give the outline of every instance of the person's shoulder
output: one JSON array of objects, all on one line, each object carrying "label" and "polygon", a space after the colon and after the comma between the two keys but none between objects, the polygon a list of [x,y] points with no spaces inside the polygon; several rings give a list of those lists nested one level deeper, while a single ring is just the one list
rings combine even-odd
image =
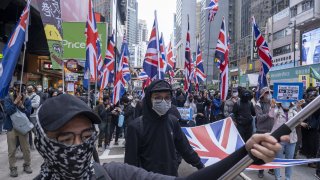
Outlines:
[{"label": "person's shoulder", "polygon": [[128,127],[134,128],[137,129],[140,125],[142,121],[142,118],[144,117],[141,116],[139,117],[138,117],[129,122]]}]

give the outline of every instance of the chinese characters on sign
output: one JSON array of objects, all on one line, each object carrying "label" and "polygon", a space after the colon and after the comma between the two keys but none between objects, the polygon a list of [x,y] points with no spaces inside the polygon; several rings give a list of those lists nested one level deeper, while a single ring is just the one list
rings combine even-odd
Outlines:
[{"label": "chinese characters on sign", "polygon": [[294,102],[302,99],[303,93],[303,83],[299,83],[301,82],[297,83],[275,83],[274,86],[274,100],[275,98],[277,102]]}]

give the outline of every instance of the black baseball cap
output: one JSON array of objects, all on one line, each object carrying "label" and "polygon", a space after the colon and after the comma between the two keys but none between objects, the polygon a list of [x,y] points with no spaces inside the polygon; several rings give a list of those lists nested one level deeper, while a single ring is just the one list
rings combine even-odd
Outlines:
[{"label": "black baseball cap", "polygon": [[151,88],[151,92],[157,92],[170,91],[171,93],[172,89],[172,88],[170,84],[164,80],[156,80],[155,82],[154,80],[153,86],[149,85],[153,88]]},{"label": "black baseball cap", "polygon": [[93,112],[84,101],[81,100],[77,97],[67,94],[63,94],[56,97],[50,98],[46,100],[40,108],[38,114],[40,124],[44,130],[49,131],[55,131],[62,127],[74,117],[78,115],[83,115],[85,116],[92,121],[93,124],[99,124],[101,121],[100,117]]}]

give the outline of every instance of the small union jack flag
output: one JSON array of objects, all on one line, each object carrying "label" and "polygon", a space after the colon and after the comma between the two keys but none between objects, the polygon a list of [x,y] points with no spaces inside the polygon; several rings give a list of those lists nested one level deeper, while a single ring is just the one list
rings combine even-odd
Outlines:
[{"label": "small union jack flag", "polygon": [[190,76],[192,72],[192,59],[191,54],[190,41],[189,24],[189,17],[188,20],[188,27],[186,39],[185,56],[184,73],[184,90],[187,92],[191,91],[190,90],[190,86],[191,82],[190,80]]},{"label": "small union jack flag", "polygon": [[125,36],[124,36],[122,45],[121,50],[122,54],[121,52],[121,57],[123,65],[122,69],[123,75],[123,77],[127,83],[130,83],[131,77],[130,69],[129,64],[129,53],[128,44]]},{"label": "small union jack flag", "polygon": [[149,42],[147,47],[147,51],[145,55],[145,58],[143,64],[143,68],[147,74],[151,79],[155,79],[160,76],[159,75],[158,69],[160,56],[159,43],[158,24],[156,16],[156,12],[155,14],[155,18],[154,23],[152,28],[150,37]]},{"label": "small union jack flag", "polygon": [[166,58],[165,46],[164,43],[163,35],[161,32],[161,36],[159,40],[159,48],[161,56],[160,57],[159,67],[158,69],[160,77],[157,79],[162,79],[162,80],[164,79],[167,65]]},{"label": "small union jack flag", "polygon": [[91,80],[97,81],[98,77],[98,66],[99,64],[99,68],[102,68],[101,52],[100,45],[100,41],[98,35],[98,31],[94,14],[94,10],[92,4],[92,0],[89,0],[89,8],[87,20],[86,24],[86,28],[85,32],[86,36],[86,58],[85,69],[84,88],[88,88],[89,85]]},{"label": "small union jack flag", "polygon": [[252,22],[255,39],[256,43],[256,48],[257,46],[258,50],[259,59],[261,63],[261,67],[258,79],[258,83],[257,92],[256,94],[258,98],[260,96],[260,92],[259,92],[263,87],[267,87],[267,78],[266,76],[273,64],[272,63],[272,57],[267,43],[263,37],[260,31],[258,26],[255,21],[255,19],[256,18],[252,17]]},{"label": "small union jack flag", "polygon": [[220,70],[220,86],[221,100],[225,101],[227,97],[228,89],[228,64],[229,44],[229,39],[226,34],[225,23],[225,21],[224,16],[223,18],[219,35],[218,42],[216,47],[215,58],[216,63],[217,61],[217,66]]},{"label": "small union jack flag", "polygon": [[170,40],[168,47],[167,54],[167,71],[172,70],[176,69],[175,68],[175,59],[173,55],[172,44]]},{"label": "small union jack flag", "polygon": [[213,21],[215,16],[218,11],[219,7],[218,2],[218,0],[211,0],[211,1],[208,6],[209,7],[204,8],[208,10],[209,10],[208,19],[209,22],[212,22]]},{"label": "small union jack flag", "polygon": [[105,89],[108,84],[114,82],[114,77],[115,59],[115,46],[114,35],[113,32],[109,38],[106,54],[104,61],[104,64],[102,70],[102,74],[100,80],[100,89]]},{"label": "small union jack flag", "polygon": [[138,78],[138,80],[145,80],[149,77],[148,76],[143,69],[142,70],[139,75]]},{"label": "small union jack flag", "polygon": [[200,43],[198,42],[197,50],[196,65],[196,69],[195,71],[196,75],[196,79],[197,85],[199,82],[203,82],[205,81],[207,76],[206,75],[204,72],[202,57],[202,53],[200,47]]}]

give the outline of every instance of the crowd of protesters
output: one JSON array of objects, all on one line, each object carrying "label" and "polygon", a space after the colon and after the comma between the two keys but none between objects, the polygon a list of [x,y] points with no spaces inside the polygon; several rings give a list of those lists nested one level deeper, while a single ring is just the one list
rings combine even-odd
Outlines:
[{"label": "crowd of protesters", "polygon": [[[184,126],[199,126],[231,117],[241,136],[246,143],[253,134],[261,134],[273,132],[277,128],[290,119],[298,112],[319,95],[319,89],[310,86],[305,92],[304,99],[293,103],[276,102],[272,97],[272,90],[266,87],[258,92],[254,89],[248,89],[241,87],[229,91],[227,99],[222,102],[219,91],[203,91],[187,93],[180,88],[172,90],[170,85],[164,81],[152,83],[142,98],[138,93],[126,93],[117,104],[112,104],[112,92],[104,90],[100,95],[91,90],[89,95],[81,88],[76,89],[75,96],[89,105],[100,118],[101,122],[98,126],[97,148],[99,153],[110,147],[111,142],[119,146],[119,137],[125,138],[125,162],[131,165],[141,167],[148,171],[173,176],[178,176],[177,170],[182,158],[188,163],[199,169],[205,168],[199,157],[191,147],[180,128]],[[15,82],[13,87],[9,91],[9,95],[0,102],[0,133],[7,133],[10,177],[18,177],[15,153],[18,150],[22,151],[24,159],[23,170],[27,173],[32,173],[30,151],[35,149],[33,142],[33,132],[23,135],[13,129],[10,115],[14,113],[16,108],[27,115],[31,122],[36,123],[37,109],[47,100],[62,95],[63,91],[62,87],[43,89],[41,85],[23,85],[19,82]],[[289,142],[281,143],[282,149],[275,157],[292,159],[302,154],[309,158],[319,157],[320,153],[319,145],[320,137],[320,129],[319,125],[320,111],[316,111],[302,123],[290,134]],[[177,108],[191,108],[193,113],[192,120],[183,120]],[[316,168],[316,175],[320,180],[320,164],[313,163],[308,166]],[[290,179],[292,174],[292,168],[287,167],[285,173],[286,179]],[[268,171],[275,175],[275,179],[280,179],[280,169]],[[259,179],[264,177],[263,169],[258,174]]]}]

